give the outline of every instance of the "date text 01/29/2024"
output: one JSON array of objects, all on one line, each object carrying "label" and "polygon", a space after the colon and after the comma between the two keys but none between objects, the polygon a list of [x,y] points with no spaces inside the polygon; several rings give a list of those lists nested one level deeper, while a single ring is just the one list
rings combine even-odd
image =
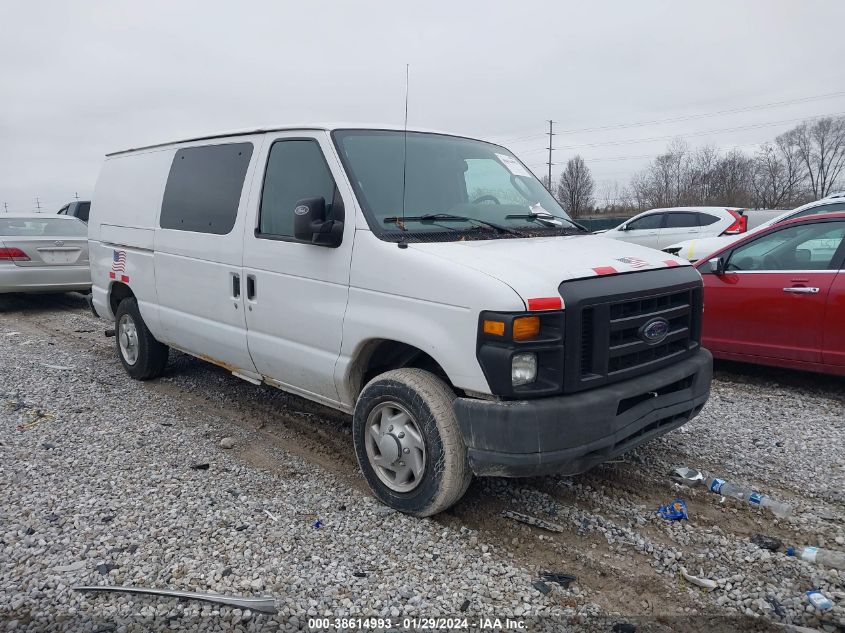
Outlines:
[{"label": "date text 01/29/2024", "polygon": [[463,629],[484,630],[525,630],[525,621],[506,618],[482,617],[472,621],[468,618],[420,617],[409,617],[395,622],[389,618],[361,618],[347,617],[345,618],[309,618],[308,623],[309,630],[319,631],[342,630],[365,630],[374,629],[378,630],[389,629],[401,623],[401,627],[406,630],[459,630]]}]

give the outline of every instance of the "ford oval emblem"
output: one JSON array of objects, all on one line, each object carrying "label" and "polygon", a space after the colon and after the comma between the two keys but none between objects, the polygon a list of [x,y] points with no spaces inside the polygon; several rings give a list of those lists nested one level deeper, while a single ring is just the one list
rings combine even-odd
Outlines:
[{"label": "ford oval emblem", "polygon": [[657,317],[644,324],[640,329],[639,333],[642,340],[649,344],[655,344],[659,343],[665,339],[669,333],[669,322],[665,319]]},{"label": "ford oval emblem", "polygon": [[307,205],[299,205],[294,209],[294,213],[301,216],[309,213],[310,209]]}]

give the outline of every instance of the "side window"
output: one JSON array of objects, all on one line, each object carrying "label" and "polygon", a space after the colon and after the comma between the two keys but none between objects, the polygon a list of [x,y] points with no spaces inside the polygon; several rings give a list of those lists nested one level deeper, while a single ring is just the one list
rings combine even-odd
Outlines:
[{"label": "side window", "polygon": [[177,151],[173,160],[163,196],[160,221],[161,228],[224,235],[231,231],[235,223],[244,182],[253,149],[252,143],[233,143],[184,148]]},{"label": "side window", "polygon": [[75,215],[80,219],[86,222],[89,220],[90,206],[90,202],[83,202],[78,204]]},{"label": "side window", "polygon": [[845,222],[822,222],[814,224],[792,226],[776,231],[735,249],[730,256],[727,266],[728,271],[824,270],[832,268],[834,257],[845,236]]},{"label": "side window", "polygon": [[336,202],[336,188],[334,180],[319,145],[316,140],[278,140],[271,146],[263,185],[259,219],[259,234],[284,237],[294,237],[294,211],[297,201],[302,199],[322,196],[326,202],[326,219],[343,219],[335,217],[335,209],[339,206]]},{"label": "side window", "polygon": [[699,226],[697,215],[697,213],[669,213],[667,217],[665,228],[690,228]]},{"label": "side window", "polygon": [[67,205],[63,207],[58,211],[58,214],[62,214],[63,215],[67,214],[69,207],[69,205]]},{"label": "side window", "polygon": [[637,230],[658,229],[661,225],[663,216],[660,214],[651,214],[630,222],[626,225],[628,230]]},{"label": "side window", "polygon": [[708,226],[713,224],[719,221],[721,219],[718,217],[710,214],[704,213],[698,213],[698,220],[700,226]]},{"label": "side window", "polygon": [[793,219],[813,215],[819,215],[837,212],[845,211],[845,202],[841,203],[836,203],[814,207],[805,210],[789,217],[788,219]]}]

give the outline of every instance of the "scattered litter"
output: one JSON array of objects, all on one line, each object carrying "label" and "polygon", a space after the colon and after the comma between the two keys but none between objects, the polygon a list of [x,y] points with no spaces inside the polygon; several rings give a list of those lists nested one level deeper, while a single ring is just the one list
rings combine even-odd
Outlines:
[{"label": "scattered litter", "polygon": [[25,531],[25,535],[33,535],[35,532],[34,528],[31,526],[29,526]]},{"label": "scattered litter", "polygon": [[551,589],[546,583],[541,580],[537,580],[532,583],[532,586],[538,590],[542,594],[546,595],[550,593]]},{"label": "scattered litter", "polygon": [[777,551],[782,546],[782,542],[779,539],[761,534],[754,534],[750,540],[754,544],[763,549],[771,551]]},{"label": "scattered litter", "polygon": [[119,566],[114,564],[108,563],[102,563],[95,567],[96,571],[103,575],[108,575],[111,570],[118,569]]},{"label": "scattered litter", "polygon": [[60,519],[59,515],[58,515],[54,513],[50,513],[44,517],[44,520],[48,522],[55,522],[59,520]]},{"label": "scattered litter", "polygon": [[106,515],[101,518],[101,522],[104,523],[108,523],[115,519],[115,515]]},{"label": "scattered litter", "polygon": [[46,450],[51,450],[56,448],[57,446],[56,444],[49,442],[43,442],[41,445],[42,448]]},{"label": "scattered litter", "polygon": [[159,425],[166,427],[172,427],[174,423],[170,422],[163,421],[159,423],[161,424]]},{"label": "scattered litter", "polygon": [[836,569],[845,570],[845,552],[831,550],[809,546],[803,548],[798,552],[792,547],[788,548],[786,552],[787,556],[796,556],[807,562],[814,563],[827,567],[831,567]]},{"label": "scattered litter", "polygon": [[502,511],[502,516],[520,522],[553,532],[562,533],[564,532],[564,528],[558,524],[543,520],[538,518],[508,510]]},{"label": "scattered litter", "polygon": [[578,535],[581,536],[585,535],[589,529],[589,521],[586,517],[581,519],[580,525],[578,529]]},{"label": "scattered litter", "polygon": [[754,490],[744,488],[738,485],[697,470],[683,466],[674,468],[671,477],[676,480],[691,486],[697,486],[703,482],[708,490],[723,497],[730,497],[744,501],[756,508],[766,508],[779,518],[788,518],[792,512],[791,505],[777,501]]},{"label": "scattered litter", "polygon": [[656,511],[666,520],[684,520],[689,518],[685,501],[681,499],[675,499],[672,503],[661,506]]},{"label": "scattered litter", "polygon": [[221,577],[227,577],[232,574],[232,569],[231,567],[227,567],[223,569],[221,573]]},{"label": "scattered litter", "polygon": [[465,599],[459,608],[460,612],[465,612],[469,607],[471,602],[467,599]]},{"label": "scattered litter", "polygon": [[209,463],[200,463],[198,464],[194,464],[190,466],[191,469],[198,470],[207,470],[211,467]]},{"label": "scattered litter", "polygon": [[700,578],[689,574],[684,566],[679,568],[684,579],[693,584],[708,590],[709,591],[717,588],[718,584],[716,581],[705,578]]},{"label": "scattered litter", "polygon": [[338,509],[340,511],[346,511],[346,509],[347,509],[345,505],[340,505]]},{"label": "scattered litter", "polygon": [[262,613],[273,614],[277,613],[275,597],[260,597],[256,598],[237,596],[230,596],[175,590],[114,586],[76,586],[72,589],[81,592],[108,592],[125,593],[182,598],[238,607]]},{"label": "scattered litter", "polygon": [[240,532],[245,530],[249,527],[245,524],[243,524],[236,527],[235,530]]},{"label": "scattered litter", "polygon": [[265,509],[264,508],[264,513],[273,521],[275,522],[278,521],[278,520],[279,519],[269,512],[269,510]]},{"label": "scattered litter", "polygon": [[706,476],[700,471],[690,468],[681,466],[683,467],[676,467],[672,472],[671,477],[677,481],[692,486],[697,486],[704,482]]},{"label": "scattered litter", "polygon": [[225,449],[230,449],[234,448],[236,442],[234,438],[230,437],[223,437],[219,443],[220,448]]},{"label": "scattered litter", "polygon": [[616,623],[612,628],[612,633],[636,633],[636,625],[629,623]]},{"label": "scattered litter", "polygon": [[21,333],[17,331],[13,331],[11,332],[6,333],[6,336],[13,336],[18,335]]},{"label": "scattered litter", "polygon": [[57,365],[42,363],[42,366],[51,369],[63,371],[68,371],[76,369],[72,366]]},{"label": "scattered litter", "polygon": [[562,573],[552,572],[542,572],[540,575],[544,581],[560,584],[564,588],[568,588],[571,583],[578,579],[574,576]]},{"label": "scattered litter", "polygon": [[67,565],[54,567],[52,571],[61,572],[73,572],[82,570],[86,567],[86,563],[83,561],[78,561]]},{"label": "scattered litter", "polygon": [[324,525],[323,524],[320,519],[316,519],[312,525],[312,526],[314,529],[318,529],[322,527]]},{"label": "scattered litter", "polygon": [[779,602],[776,597],[772,596],[768,596],[764,599],[772,606],[773,611],[779,618],[783,619],[787,613],[785,608],[782,603]]},{"label": "scattered litter", "polygon": [[817,588],[806,591],[806,595],[810,604],[817,609],[822,610],[827,610],[833,607],[831,600],[821,593],[820,589]]},{"label": "scattered litter", "polygon": [[365,578],[368,576],[367,573],[363,572],[353,572],[352,576],[360,578]]}]

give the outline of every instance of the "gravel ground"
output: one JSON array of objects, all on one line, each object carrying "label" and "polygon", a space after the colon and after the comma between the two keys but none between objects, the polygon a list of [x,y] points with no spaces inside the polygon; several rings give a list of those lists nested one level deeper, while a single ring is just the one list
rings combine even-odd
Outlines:
[{"label": "gravel ground", "polygon": [[[292,630],[307,627],[309,618],[383,617],[400,629],[404,617],[520,618],[531,628],[610,631],[616,623],[633,622],[639,630],[783,630],[782,622],[828,631],[845,628],[845,573],[761,549],[749,540],[758,532],[790,544],[845,550],[845,380],[736,365],[719,366],[710,403],[695,421],[619,460],[578,477],[477,480],[458,507],[431,519],[414,519],[388,510],[371,499],[354,461],[348,417],[270,388],[252,386],[209,364],[174,353],[165,377],[145,384],[126,378],[103,329],[77,295],[0,298],[0,630]],[[112,594],[81,594],[71,589],[78,584],[134,585],[276,598],[279,614],[272,616],[212,604]],[[794,515],[784,520],[699,489],[680,488],[667,477],[673,464],[706,470],[794,505]],[[654,508],[675,498],[686,499],[690,520],[672,523],[656,516]],[[558,534],[500,517],[507,508],[562,525]],[[532,585],[544,569],[578,576],[568,589],[550,583],[545,594]],[[816,586],[835,603],[823,612],[810,606],[803,592]],[[683,580],[682,566],[689,574],[718,582],[710,592]],[[232,438],[233,448],[221,448],[222,438]]]}]

